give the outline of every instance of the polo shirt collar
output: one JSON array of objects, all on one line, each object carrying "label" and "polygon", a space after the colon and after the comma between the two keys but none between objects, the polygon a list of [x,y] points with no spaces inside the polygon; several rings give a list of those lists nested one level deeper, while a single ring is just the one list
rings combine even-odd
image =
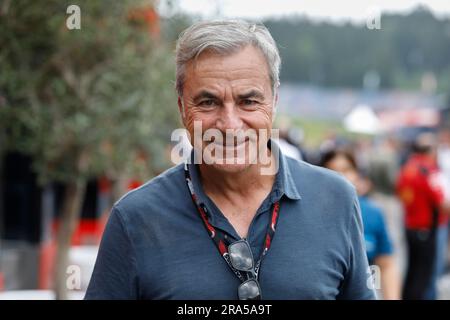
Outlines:
[{"label": "polo shirt collar", "polygon": [[[279,156],[274,158],[278,161],[278,170],[272,190],[270,195],[272,202],[278,201],[284,195],[288,198],[294,200],[302,199],[300,195],[292,175],[291,169],[288,161],[276,142],[270,139],[268,143],[268,147]],[[188,168],[195,194],[200,202],[205,204],[209,202],[201,184],[199,166],[194,163],[195,154],[195,150],[193,149],[190,156],[190,163],[188,164]]]},{"label": "polo shirt collar", "polygon": [[284,195],[290,199],[295,200],[302,199],[299,193],[293,177],[289,163],[286,156],[282,152],[278,144],[274,140],[270,139],[268,145],[268,146],[276,156],[278,153],[278,157],[275,157],[278,162],[278,170],[275,181],[275,185],[273,189],[274,195],[277,198],[274,200],[278,200]]}]

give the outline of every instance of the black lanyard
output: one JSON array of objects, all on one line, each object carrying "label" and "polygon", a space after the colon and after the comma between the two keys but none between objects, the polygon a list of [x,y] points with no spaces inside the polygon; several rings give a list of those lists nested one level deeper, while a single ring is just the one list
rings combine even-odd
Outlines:
[{"label": "black lanyard", "polygon": [[[231,265],[228,254],[228,249],[229,241],[222,231],[213,227],[209,222],[207,217],[208,211],[204,203],[200,202],[194,191],[194,190],[187,162],[184,166],[186,182],[193,201],[197,208],[205,227],[216,246],[220,254],[232,270],[242,282],[247,279],[237,270]],[[273,205],[271,220],[268,226],[265,238],[263,250],[258,261],[255,264],[255,270],[256,280],[258,277],[259,271],[262,260],[267,253],[271,245],[274,236],[279,215],[279,211],[280,205],[278,200]]]}]

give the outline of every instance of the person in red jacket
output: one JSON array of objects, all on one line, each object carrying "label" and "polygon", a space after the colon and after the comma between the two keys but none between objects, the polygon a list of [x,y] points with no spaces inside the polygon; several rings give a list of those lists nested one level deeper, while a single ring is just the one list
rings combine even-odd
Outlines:
[{"label": "person in red jacket", "polygon": [[406,237],[408,248],[408,254],[407,273],[403,289],[403,299],[436,299],[436,281],[443,268],[442,264],[445,260],[443,256],[445,249],[442,248],[444,241],[442,240],[446,235],[448,220],[447,214],[448,210],[448,202],[445,195],[446,191],[442,179],[442,175],[437,164],[435,142],[434,136],[429,132],[418,136],[413,148],[412,153],[400,171],[397,182],[397,191],[405,212],[405,219]]}]

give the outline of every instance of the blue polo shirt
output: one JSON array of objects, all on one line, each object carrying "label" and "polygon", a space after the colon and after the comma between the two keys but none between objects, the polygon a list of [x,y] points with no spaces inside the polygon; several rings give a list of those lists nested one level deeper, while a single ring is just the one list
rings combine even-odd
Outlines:
[{"label": "blue polo shirt", "polygon": [[[85,299],[237,299],[237,289],[240,283],[218,251],[208,234],[193,202],[186,184],[183,165],[177,165],[151,180],[141,187],[126,194],[113,208],[102,239],[95,266]],[[354,188],[335,172],[283,156],[280,151],[278,172],[271,192],[260,206],[250,226],[247,237],[255,258],[260,256],[271,212],[272,203],[280,200],[280,213],[276,232],[270,249],[261,264],[259,279],[263,299],[375,299],[374,293],[368,286],[369,274],[359,204]],[[233,227],[209,197],[203,192],[197,165],[190,164],[189,168],[196,195],[208,206],[210,223],[233,239],[240,239]]]}]

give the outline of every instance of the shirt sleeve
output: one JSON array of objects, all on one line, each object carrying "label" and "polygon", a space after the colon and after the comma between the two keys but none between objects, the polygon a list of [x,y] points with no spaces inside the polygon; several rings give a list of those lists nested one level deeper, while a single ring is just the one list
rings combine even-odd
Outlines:
[{"label": "shirt sleeve", "polygon": [[125,300],[138,298],[137,282],[136,261],[132,244],[119,210],[115,206],[112,211],[104,232],[97,257],[94,269],[85,297],[86,300],[116,299]]},{"label": "shirt sleeve", "polygon": [[426,181],[426,185],[429,197],[434,205],[439,206],[444,202],[443,178],[441,174],[437,172],[433,172],[428,175]]},{"label": "shirt sleeve", "polygon": [[349,248],[348,267],[346,271],[345,277],[340,287],[340,290],[337,299],[341,300],[371,300],[375,299],[375,292],[374,292],[371,280],[371,272],[369,268],[364,242],[363,227],[359,203],[355,197],[353,205],[353,212],[350,216],[350,221],[348,225],[348,236]]},{"label": "shirt sleeve", "polygon": [[392,244],[390,239],[384,217],[383,213],[381,210],[377,209],[377,244],[376,256],[383,255],[391,255],[393,252]]}]

